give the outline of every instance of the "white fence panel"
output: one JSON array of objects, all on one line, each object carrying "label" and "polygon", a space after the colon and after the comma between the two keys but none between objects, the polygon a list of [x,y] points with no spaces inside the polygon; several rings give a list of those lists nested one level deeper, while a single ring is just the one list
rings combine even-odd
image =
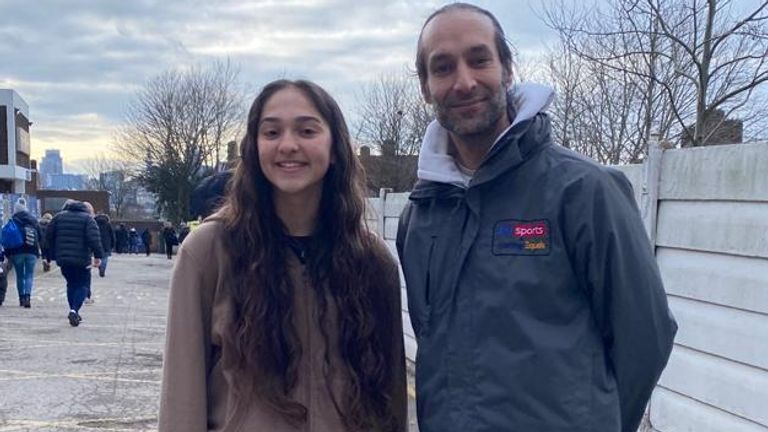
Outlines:
[{"label": "white fence panel", "polygon": [[662,200],[675,200],[679,199],[692,200],[755,201],[768,202],[768,143],[763,143],[715,146],[669,150],[665,152],[662,162],[662,172],[660,194]]},{"label": "white fence panel", "polygon": [[753,422],[728,413],[716,407],[695,400],[680,394],[661,388],[657,388],[652,398],[651,422],[655,430],[662,432],[766,432],[766,428]]},{"label": "white fence panel", "polygon": [[[679,322],[685,324],[680,326],[675,342],[684,346],[763,369],[763,372],[768,372],[768,315],[729,308],[707,303],[670,296],[669,300],[671,309]],[[762,340],[766,343],[755,343]]]},{"label": "white fence panel", "polygon": [[659,248],[657,252],[657,258],[667,293],[671,295],[704,301],[730,307],[768,314],[768,260],[759,258],[749,258],[677,249]]},{"label": "white fence panel", "polygon": [[768,258],[768,205],[750,202],[730,202],[662,201],[659,207],[657,246],[664,246],[745,256]]},{"label": "white fence panel", "polygon": [[[677,345],[660,380],[660,386],[718,408],[734,415],[742,417],[760,425],[768,427],[768,411],[765,406],[768,399],[768,375],[765,370],[744,365]],[[657,408],[652,405],[651,412]]]}]

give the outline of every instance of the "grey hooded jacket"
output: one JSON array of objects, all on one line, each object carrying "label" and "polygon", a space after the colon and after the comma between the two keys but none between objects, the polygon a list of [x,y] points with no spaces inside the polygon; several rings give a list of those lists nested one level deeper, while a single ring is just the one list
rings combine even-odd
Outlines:
[{"label": "grey hooded jacket", "polygon": [[[606,432],[635,432],[651,393],[669,357],[677,327],[670,313],[654,255],[633,198],[631,185],[621,173],[553,144],[547,115],[535,114],[519,120],[499,138],[476,173],[467,182],[419,180],[401,217],[397,245],[407,285],[410,317],[417,337],[416,383],[418,420],[421,432]],[[420,165],[420,174],[430,170]]]}]

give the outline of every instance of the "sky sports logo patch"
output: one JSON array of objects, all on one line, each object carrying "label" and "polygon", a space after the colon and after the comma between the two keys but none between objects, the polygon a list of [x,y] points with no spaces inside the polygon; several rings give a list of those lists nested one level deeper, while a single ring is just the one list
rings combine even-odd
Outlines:
[{"label": "sky sports logo patch", "polygon": [[493,255],[549,255],[551,244],[551,232],[549,222],[545,220],[524,221],[520,220],[504,220],[496,223],[494,228],[493,243]]}]

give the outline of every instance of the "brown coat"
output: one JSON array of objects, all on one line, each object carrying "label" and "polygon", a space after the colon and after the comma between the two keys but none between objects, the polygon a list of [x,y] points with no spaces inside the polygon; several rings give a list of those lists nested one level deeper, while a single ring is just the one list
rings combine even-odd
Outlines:
[{"label": "brown coat", "polygon": [[[220,222],[210,221],[202,224],[187,238],[179,252],[171,282],[159,422],[159,432],[201,432],[205,431],[238,432],[340,432],[345,430],[332,401],[322,369],[325,348],[321,334],[313,316],[316,304],[314,290],[307,286],[300,262],[289,253],[289,273],[298,293],[294,298],[294,321],[305,354],[300,361],[299,377],[293,398],[308,408],[308,422],[298,427],[289,423],[256,398],[246,404],[234,399],[233,381],[238,377],[222,366],[222,339],[232,317],[231,298],[224,287],[228,265],[223,238],[223,228]],[[404,432],[407,420],[407,403],[399,283],[396,263],[393,259],[389,278],[392,287],[391,300],[398,315],[393,317],[395,353],[391,366],[396,373],[395,392],[392,396]],[[340,364],[336,335],[329,335],[331,364]],[[333,374],[333,391],[337,396],[345,378],[338,368]]]}]

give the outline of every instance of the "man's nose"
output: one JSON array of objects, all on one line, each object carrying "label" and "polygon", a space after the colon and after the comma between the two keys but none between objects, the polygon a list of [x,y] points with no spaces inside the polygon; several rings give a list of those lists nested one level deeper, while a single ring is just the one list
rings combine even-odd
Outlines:
[{"label": "man's nose", "polygon": [[454,84],[454,90],[462,94],[467,93],[471,93],[477,85],[477,82],[475,78],[473,69],[468,66],[465,62],[460,62],[457,67],[456,74],[456,78]]}]

